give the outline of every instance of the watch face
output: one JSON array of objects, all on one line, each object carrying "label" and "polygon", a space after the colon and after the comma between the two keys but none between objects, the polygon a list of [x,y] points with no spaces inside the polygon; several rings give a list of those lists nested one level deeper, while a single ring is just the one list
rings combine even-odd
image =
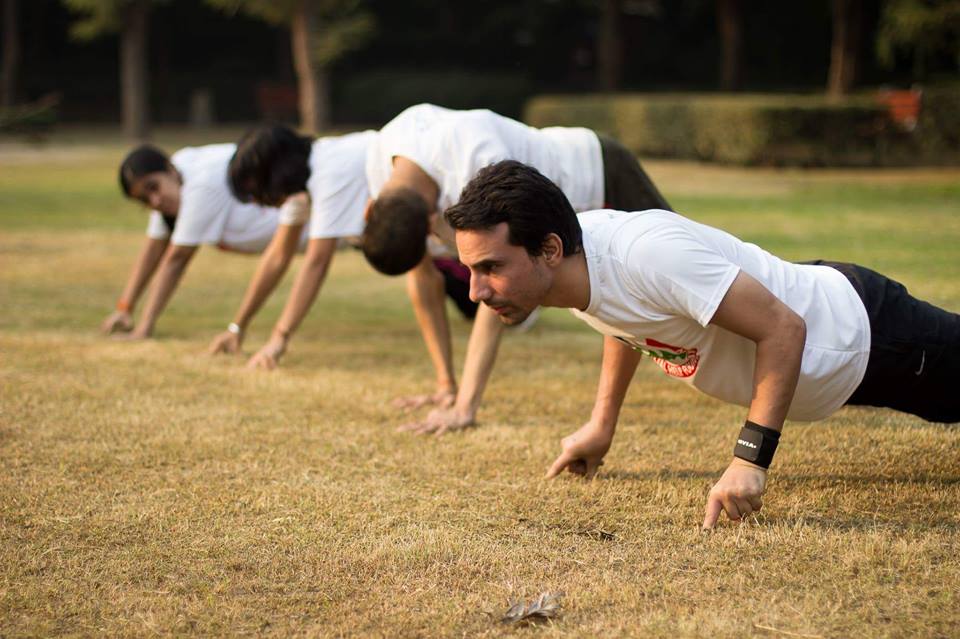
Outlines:
[{"label": "watch face", "polygon": [[733,455],[754,463],[758,459],[763,441],[763,435],[759,432],[744,428],[739,434]]}]

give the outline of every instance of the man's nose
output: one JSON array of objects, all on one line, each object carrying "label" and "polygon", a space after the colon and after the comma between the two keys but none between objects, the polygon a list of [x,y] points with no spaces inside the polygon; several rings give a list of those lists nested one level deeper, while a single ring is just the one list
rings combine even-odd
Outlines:
[{"label": "man's nose", "polygon": [[484,278],[475,274],[471,274],[469,296],[472,301],[476,303],[479,303],[489,298],[490,294],[490,290],[486,283]]}]

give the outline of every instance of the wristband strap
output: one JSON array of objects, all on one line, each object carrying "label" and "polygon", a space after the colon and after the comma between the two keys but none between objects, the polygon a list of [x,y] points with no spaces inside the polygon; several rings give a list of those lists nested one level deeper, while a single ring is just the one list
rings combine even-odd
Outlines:
[{"label": "wristband strap", "polygon": [[126,301],[121,299],[122,300],[118,300],[115,307],[117,311],[122,312],[129,312],[131,308],[130,303]]},{"label": "wristband strap", "polygon": [[240,335],[242,331],[240,327],[237,323],[232,322],[227,325],[227,331],[235,335]]},{"label": "wristband strap", "polygon": [[759,425],[747,420],[740,432],[733,452],[734,456],[742,459],[768,469],[778,445],[780,433],[772,429]]}]

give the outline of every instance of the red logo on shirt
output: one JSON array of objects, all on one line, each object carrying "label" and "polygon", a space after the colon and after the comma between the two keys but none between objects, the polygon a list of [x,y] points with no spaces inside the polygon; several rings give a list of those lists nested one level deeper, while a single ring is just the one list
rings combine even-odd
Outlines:
[{"label": "red logo on shirt", "polygon": [[700,358],[697,348],[688,349],[667,344],[647,337],[642,345],[622,337],[617,337],[635,350],[652,358],[668,375],[679,378],[687,378],[692,376],[696,373]]},{"label": "red logo on shirt", "polygon": [[648,348],[646,351],[654,360],[668,375],[679,378],[687,378],[693,376],[697,370],[700,358],[697,348],[688,349],[663,343],[647,337],[645,341]]}]

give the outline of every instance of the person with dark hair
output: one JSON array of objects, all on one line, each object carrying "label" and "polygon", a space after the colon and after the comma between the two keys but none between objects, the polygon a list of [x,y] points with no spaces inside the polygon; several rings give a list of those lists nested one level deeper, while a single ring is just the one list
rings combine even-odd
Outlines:
[{"label": "person with dark hair", "polygon": [[[308,240],[304,260],[280,318],[276,321],[270,339],[248,360],[248,367],[274,369],[287,348],[290,337],[308,311],[321,286],[340,241],[356,241],[364,229],[363,210],[368,198],[364,167],[367,149],[377,136],[375,130],[314,139],[282,126],[265,126],[248,131],[239,142],[228,169],[230,188],[240,201],[253,201],[263,205],[284,206],[292,202],[299,202],[308,218]],[[260,269],[250,284],[250,291],[263,291],[263,298],[279,281],[282,271],[274,278],[267,269]],[[286,246],[276,256],[288,262],[292,248]],[[251,315],[246,314],[235,320],[242,330]],[[264,256],[264,263],[272,258]]]},{"label": "person with dark hair", "polygon": [[443,300],[444,290],[450,291],[452,282],[467,290],[466,271],[458,261],[453,234],[439,213],[457,201],[464,186],[485,165],[508,158],[534,165],[557,183],[578,211],[609,205],[626,208],[670,208],[632,154],[620,144],[588,129],[556,127],[537,129],[486,110],[456,111],[424,103],[407,109],[382,128],[377,140],[368,153],[366,171],[373,202],[368,206],[362,248],[370,264],[387,275],[408,273],[407,288],[437,376],[435,393],[400,399],[397,405],[408,408],[431,404],[437,407],[423,420],[401,427],[419,433],[441,433],[473,424],[487,379],[491,373],[503,329],[490,309],[478,309],[468,346],[462,384],[458,389],[453,369],[450,331]]},{"label": "person with dark hair", "polygon": [[[146,240],[113,313],[104,320],[101,327],[104,333],[126,332],[128,338],[147,338],[152,334],[156,321],[171,297],[198,247],[203,244],[213,244],[225,250],[247,253],[259,253],[267,247],[279,228],[290,235],[293,249],[306,243],[302,233],[303,221],[298,221],[291,206],[281,211],[275,208],[242,203],[232,196],[227,184],[227,165],[235,149],[233,143],[181,149],[170,157],[153,146],[143,145],[130,152],[122,162],[119,171],[119,184],[125,196],[139,201],[151,209]],[[151,295],[135,328],[132,316],[133,308],[154,274],[158,273]]]},{"label": "person with dark hair", "polygon": [[[364,228],[364,206],[369,200],[365,168],[368,150],[379,136],[375,130],[313,140],[282,126],[266,126],[249,131],[240,141],[229,167],[229,185],[238,199],[286,207],[291,201],[300,201],[309,212],[308,241],[304,263],[297,277],[280,318],[276,322],[270,338],[248,362],[248,367],[274,369],[285,352],[291,336],[305,316],[318,293],[337,247],[345,243],[357,245]],[[472,318],[477,306],[468,299],[468,286],[462,265],[453,260],[438,259],[448,283],[446,291],[467,318]],[[249,288],[269,293],[280,277],[264,282],[259,271]],[[235,323],[242,328],[251,315],[241,312]],[[289,261],[290,247],[277,258]],[[229,339],[225,333],[220,339]]]},{"label": "person with dark hair", "polygon": [[939,422],[960,422],[960,316],[911,297],[902,284],[859,265],[831,262],[790,263],[722,231],[660,209],[632,212],[597,210],[576,214],[560,189],[532,167],[515,162],[499,162],[479,172],[444,216],[455,232],[459,255],[471,274],[471,298],[494,310],[505,324],[520,322],[537,306],[565,307],[605,336],[599,387],[590,421],[562,441],[562,452],[546,474],[551,478],[565,470],[591,478],[610,447],[623,399],[641,357],[647,355],[668,374],[717,399],[749,408],[744,426],[737,437],[730,465],[709,493],[703,525],[711,529],[723,512],[736,521],[761,509],[767,474],[785,420],[822,420],[847,404],[887,407]]}]

